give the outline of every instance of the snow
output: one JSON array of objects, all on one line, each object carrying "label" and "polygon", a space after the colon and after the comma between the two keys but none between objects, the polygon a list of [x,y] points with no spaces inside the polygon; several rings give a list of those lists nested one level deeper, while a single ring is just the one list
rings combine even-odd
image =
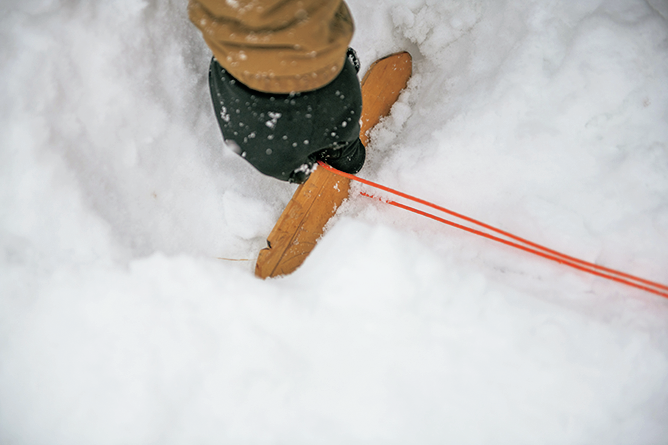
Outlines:
[{"label": "snow", "polygon": [[282,115],[281,113],[275,112],[268,112],[268,114],[271,119],[265,123],[266,126],[273,129]]},{"label": "snow", "polygon": [[[296,186],[262,176],[223,143],[209,101],[206,76],[210,52],[187,18],[185,2],[29,0],[3,2],[0,10],[0,444],[201,443],[562,443],[665,444],[668,436],[668,300],[543,261],[357,195],[346,202],[305,265],[289,277],[262,281],[253,277],[254,259]],[[387,0],[349,0],[357,29],[353,44],[365,68],[376,58],[405,48],[414,55],[414,77],[391,113],[372,133],[368,161],[360,176],[429,200],[572,255],[668,284],[668,4],[661,0],[588,0],[576,2]]]}]

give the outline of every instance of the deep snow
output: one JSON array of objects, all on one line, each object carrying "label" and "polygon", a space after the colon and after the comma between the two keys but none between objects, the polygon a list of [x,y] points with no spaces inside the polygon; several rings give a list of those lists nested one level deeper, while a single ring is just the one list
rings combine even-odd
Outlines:
[{"label": "deep snow", "polygon": [[[399,443],[522,444],[551,443],[666,444],[668,435],[668,300],[567,269],[356,195],[343,208],[308,261],[293,276],[265,281],[253,278],[253,260],[257,253],[295,187],[260,175],[222,143],[207,94],[206,75],[210,52],[186,17],[185,1],[143,1],[3,0],[0,13],[0,444],[290,443]],[[373,132],[368,163],[359,175],[416,195],[581,258],[668,284],[668,3],[658,0],[503,1],[349,0],[358,27],[353,43],[366,67],[378,57],[407,48],[414,56],[414,78],[390,117]]]}]

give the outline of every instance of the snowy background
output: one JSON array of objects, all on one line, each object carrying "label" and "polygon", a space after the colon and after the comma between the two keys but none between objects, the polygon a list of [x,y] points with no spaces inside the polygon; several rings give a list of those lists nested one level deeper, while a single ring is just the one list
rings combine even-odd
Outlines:
[{"label": "snowy background", "polygon": [[[253,276],[254,258],[295,187],[258,174],[223,144],[209,103],[206,76],[210,53],[186,14],[186,1],[130,0],[0,0],[0,444],[401,444],[668,444],[668,299],[577,272],[356,195],[345,206],[306,264],[290,277],[261,281]],[[405,48],[414,55],[414,77],[389,118],[373,132],[368,161],[360,176],[397,188],[578,257],[668,284],[668,2],[664,0],[349,0],[358,28],[353,42],[366,68],[374,59]]]}]

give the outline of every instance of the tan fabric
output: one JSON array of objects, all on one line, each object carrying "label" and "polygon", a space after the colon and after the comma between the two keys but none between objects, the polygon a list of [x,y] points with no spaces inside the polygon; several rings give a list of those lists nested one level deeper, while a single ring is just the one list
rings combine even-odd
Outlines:
[{"label": "tan fabric", "polygon": [[189,0],[189,15],[191,20],[202,32],[205,40],[220,64],[233,76],[251,88],[264,92],[285,93],[307,91],[319,88],[333,80],[340,71],[345,60],[345,55],[354,30],[353,21],[347,6],[342,0]]}]

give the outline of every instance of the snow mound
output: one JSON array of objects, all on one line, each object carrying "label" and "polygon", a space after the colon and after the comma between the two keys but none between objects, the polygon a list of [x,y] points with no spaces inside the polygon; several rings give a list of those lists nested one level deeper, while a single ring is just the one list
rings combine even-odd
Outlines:
[{"label": "snow mound", "polygon": [[[196,443],[569,443],[664,444],[668,431],[668,300],[543,261],[354,194],[344,205],[307,262],[291,276],[261,282],[253,276],[254,259],[295,187],[260,175],[223,143],[209,102],[206,72],[211,54],[188,19],[184,1],[127,0],[104,3],[63,0],[33,0],[0,4],[0,295],[0,444]],[[368,163],[359,175],[429,200],[575,256],[668,284],[668,6],[661,0],[590,0],[571,3],[516,1],[349,0],[357,30],[353,43],[364,65],[390,53],[408,49],[414,57],[414,75],[392,112],[371,134]]]}]

